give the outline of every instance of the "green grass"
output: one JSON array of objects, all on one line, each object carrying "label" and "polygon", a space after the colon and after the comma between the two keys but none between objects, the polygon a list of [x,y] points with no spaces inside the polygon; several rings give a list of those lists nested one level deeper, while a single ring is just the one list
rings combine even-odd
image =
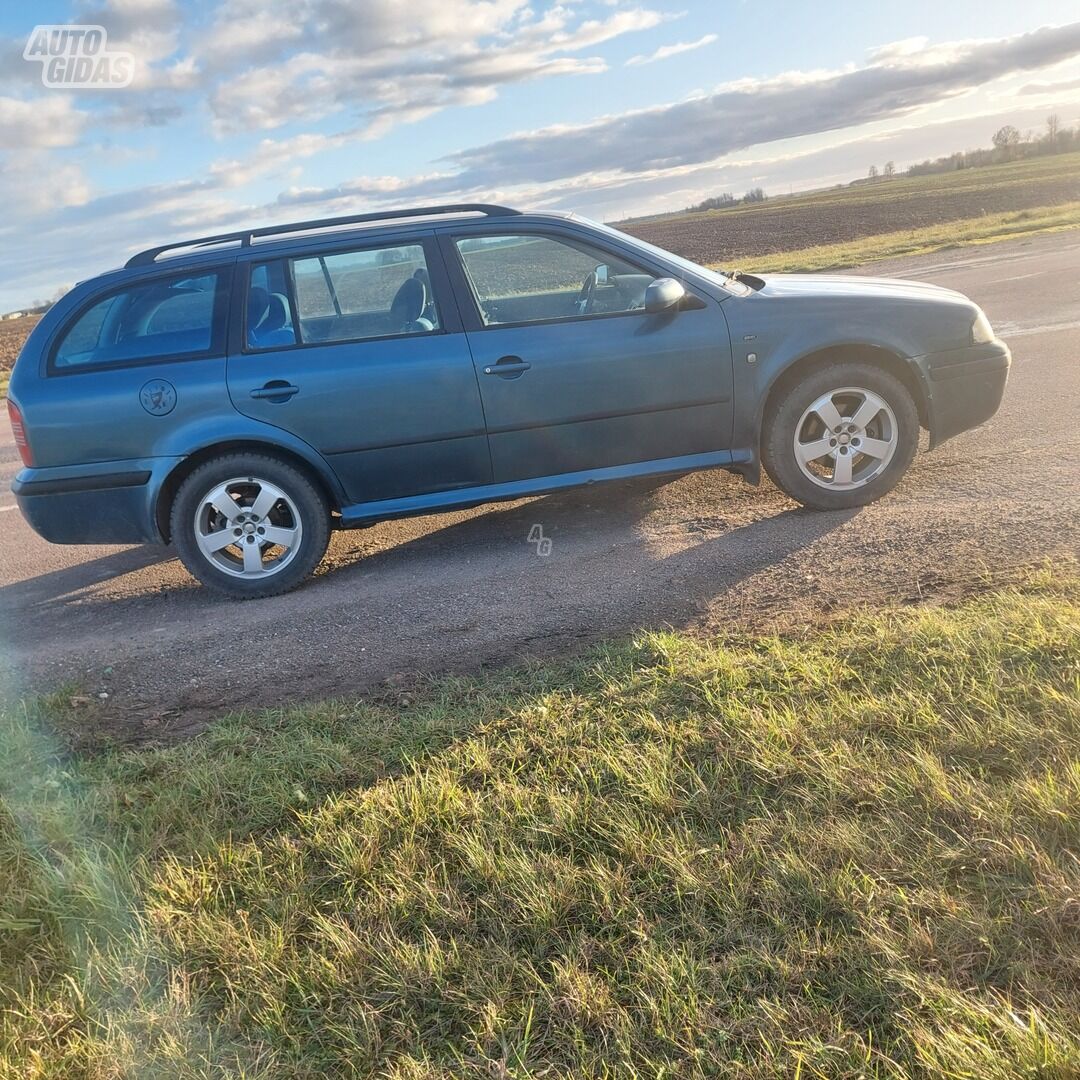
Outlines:
[{"label": "green grass", "polygon": [[381,704],[337,704],[229,719],[183,745],[74,758],[61,753],[55,731],[70,722],[62,697],[7,712],[3,727],[0,931],[0,1075],[15,1077],[573,1077],[1077,1077],[1080,1068],[1080,583],[1074,567],[947,609],[928,608],[859,616],[806,636],[701,641],[655,633],[562,667],[534,667],[438,683]]},{"label": "green grass", "polygon": [[893,257],[924,254],[969,245],[984,244],[1017,237],[1064,231],[1080,227],[1080,201],[1059,206],[985,215],[917,229],[883,233],[850,242],[825,245],[744,259],[744,269],[760,272],[805,272],[858,267],[874,261]]}]

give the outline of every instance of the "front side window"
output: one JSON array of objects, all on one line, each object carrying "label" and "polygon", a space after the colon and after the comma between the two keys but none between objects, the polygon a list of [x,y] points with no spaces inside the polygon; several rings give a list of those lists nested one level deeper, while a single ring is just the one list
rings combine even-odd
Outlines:
[{"label": "front side window", "polygon": [[524,323],[643,310],[646,291],[653,275],[621,259],[589,246],[535,234],[501,235],[461,238],[456,243],[485,325]]},{"label": "front side window", "polygon": [[220,273],[157,279],[112,294],[86,310],[67,331],[59,342],[53,361],[56,369],[69,369],[168,357],[179,357],[209,352],[214,341],[215,309],[219,307]]},{"label": "front side window", "polygon": [[304,344],[356,340],[433,332],[441,327],[423,247],[419,244],[404,245],[291,259],[300,337]]}]

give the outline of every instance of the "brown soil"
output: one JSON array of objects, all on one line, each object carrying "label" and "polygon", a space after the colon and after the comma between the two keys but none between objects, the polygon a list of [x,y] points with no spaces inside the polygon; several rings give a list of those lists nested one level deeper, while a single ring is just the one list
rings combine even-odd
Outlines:
[{"label": "brown soil", "polygon": [[984,215],[1044,207],[1080,200],[1080,174],[954,191],[928,189],[896,194],[859,187],[793,202],[782,200],[761,205],[622,224],[620,229],[697,262],[721,264],[734,260],[750,260],[745,269],[753,269],[752,257],[850,241],[889,232],[915,229]]}]

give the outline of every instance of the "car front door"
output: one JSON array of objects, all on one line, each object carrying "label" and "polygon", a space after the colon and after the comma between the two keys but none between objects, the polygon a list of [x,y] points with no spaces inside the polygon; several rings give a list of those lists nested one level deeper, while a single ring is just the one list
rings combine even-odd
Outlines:
[{"label": "car front door", "polygon": [[491,469],[479,392],[467,342],[432,236],[387,244],[341,247],[293,257],[251,260],[241,264],[248,282],[241,317],[242,346],[229,351],[228,386],[235,407],[244,414],[289,431],[317,449],[332,464],[352,504],[468,487],[491,482]]},{"label": "car front door", "polygon": [[570,232],[504,227],[481,233],[472,229],[443,232],[443,253],[459,292],[483,402],[495,483],[727,450],[732,432],[732,356],[725,318],[716,300],[692,290],[682,311],[649,315],[644,309],[645,288],[661,273]]}]

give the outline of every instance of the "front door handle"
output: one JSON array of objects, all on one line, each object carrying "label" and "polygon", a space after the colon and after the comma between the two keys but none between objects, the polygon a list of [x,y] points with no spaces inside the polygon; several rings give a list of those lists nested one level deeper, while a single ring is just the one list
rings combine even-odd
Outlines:
[{"label": "front door handle", "polygon": [[513,378],[518,377],[531,368],[531,364],[516,356],[503,356],[494,365],[485,367],[483,370],[485,375],[495,375],[505,378]]},{"label": "front door handle", "polygon": [[276,403],[282,403],[286,402],[299,392],[299,387],[290,384],[283,380],[273,380],[262,387],[250,390],[250,396],[255,399],[264,399]]}]

